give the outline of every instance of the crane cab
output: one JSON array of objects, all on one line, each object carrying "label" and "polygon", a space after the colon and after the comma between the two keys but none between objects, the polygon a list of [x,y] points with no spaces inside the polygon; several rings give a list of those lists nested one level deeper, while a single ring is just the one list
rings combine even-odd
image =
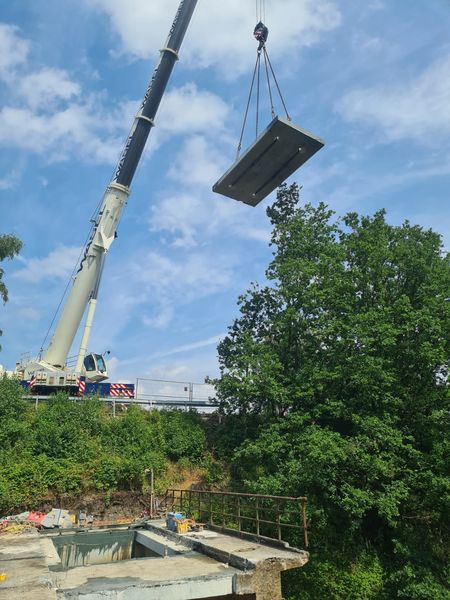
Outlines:
[{"label": "crane cab", "polygon": [[100,382],[108,378],[107,366],[103,356],[100,354],[90,353],[85,356],[83,363],[84,370],[87,380],[96,382]]}]

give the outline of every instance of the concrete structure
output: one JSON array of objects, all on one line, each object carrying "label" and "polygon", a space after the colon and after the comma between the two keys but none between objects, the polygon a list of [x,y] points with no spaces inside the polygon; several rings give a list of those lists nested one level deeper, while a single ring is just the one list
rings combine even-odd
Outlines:
[{"label": "concrete structure", "polygon": [[254,207],[324,146],[324,141],[295,125],[290,121],[276,116],[272,121],[245,152],[213,186],[213,191],[250,205]]},{"label": "concrete structure", "polygon": [[[14,537],[0,537],[0,573],[5,573],[7,579],[0,583],[0,600],[104,600],[108,598],[115,600],[233,600],[281,600],[280,572],[284,570],[303,566],[309,560],[306,552],[282,546],[276,547],[260,543],[248,536],[242,538],[209,531],[196,534],[180,535],[167,531],[163,522],[153,521],[135,532],[135,539],[139,547],[145,547],[153,557],[129,559],[101,564],[85,564],[69,569],[64,568],[51,536],[25,535]],[[96,532],[91,558],[94,563],[99,561],[98,540],[100,532]],[[88,544],[90,533],[85,532],[83,544],[85,548]],[[73,543],[73,531],[67,539],[69,544]],[[80,564],[76,556],[74,564]]]},{"label": "concrete structure", "polygon": [[54,556],[54,547],[51,540],[41,538],[35,535],[22,535],[14,537],[7,535],[0,536],[0,573],[6,577],[0,584],[0,600],[57,600],[53,579],[48,567],[49,562]]}]

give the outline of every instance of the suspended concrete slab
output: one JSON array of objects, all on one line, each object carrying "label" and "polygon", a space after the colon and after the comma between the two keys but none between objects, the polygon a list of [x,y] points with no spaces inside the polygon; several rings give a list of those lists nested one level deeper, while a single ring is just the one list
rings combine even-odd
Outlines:
[{"label": "suspended concrete slab", "polygon": [[265,130],[245,152],[213,186],[213,191],[250,205],[254,207],[324,146],[324,141],[310,133],[296,126],[286,119],[275,117]]}]

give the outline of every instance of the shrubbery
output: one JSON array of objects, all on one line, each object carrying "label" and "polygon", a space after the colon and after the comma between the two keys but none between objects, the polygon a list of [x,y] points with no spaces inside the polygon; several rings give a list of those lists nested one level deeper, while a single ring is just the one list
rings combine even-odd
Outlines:
[{"label": "shrubbery", "polygon": [[198,468],[204,461],[207,468],[209,459],[206,450],[206,437],[198,415],[191,413],[158,411],[148,412],[133,406],[119,418],[112,418],[101,402],[93,397],[72,402],[65,394],[59,394],[35,408],[34,404],[23,398],[23,390],[17,382],[3,378],[0,382],[0,515],[36,506],[50,493],[58,496],[64,494],[80,494],[88,489],[109,492],[120,490],[142,491],[147,484],[145,471],[152,468],[156,478],[163,478],[170,464],[181,459],[185,468]]}]

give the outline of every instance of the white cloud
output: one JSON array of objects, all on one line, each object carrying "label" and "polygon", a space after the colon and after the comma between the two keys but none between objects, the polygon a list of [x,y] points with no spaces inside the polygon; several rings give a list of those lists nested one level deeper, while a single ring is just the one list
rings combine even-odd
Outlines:
[{"label": "white cloud", "polygon": [[81,248],[77,247],[71,247],[61,246],[51,252],[45,258],[38,258],[26,259],[21,256],[21,262],[25,264],[25,267],[13,273],[11,277],[24,281],[32,283],[38,283],[47,279],[60,279],[64,280],[69,278],[80,256]]},{"label": "white cloud", "polygon": [[17,183],[20,178],[21,173],[21,169],[14,169],[9,173],[0,179],[0,190],[5,190],[12,189]]},{"label": "white cloud", "polygon": [[91,103],[82,105],[72,104],[63,109],[50,114],[39,114],[28,108],[6,106],[0,109],[0,146],[7,147],[13,147],[39,154],[46,155],[47,162],[54,162],[65,160],[74,155],[81,159],[109,164],[114,162],[117,158],[122,138],[115,129],[114,124],[99,120],[101,109],[94,109]]},{"label": "white cloud", "polygon": [[[173,237],[171,242],[174,247],[191,248],[205,241],[207,237],[215,236],[220,233],[236,234],[240,237],[267,242],[268,238],[264,228],[256,225],[255,220],[259,221],[264,220],[263,214],[253,213],[251,208],[242,204],[215,194],[211,190],[207,187],[198,187],[180,194],[175,191],[168,192],[152,209],[150,224],[151,231],[169,232]],[[210,178],[209,184],[215,180]]]},{"label": "white cloud", "polygon": [[39,321],[41,317],[41,315],[39,311],[32,307],[24,307],[26,308],[21,308],[17,311],[19,316],[24,319],[30,321]]},{"label": "white cloud", "polygon": [[226,333],[221,333],[221,334],[213,336],[203,340],[200,340],[186,344],[174,347],[168,350],[161,352],[157,352],[148,357],[149,360],[152,360],[156,358],[161,358],[173,355],[192,351],[201,348],[207,347],[213,345],[217,345],[221,339],[225,337]]},{"label": "white cloud", "polygon": [[163,329],[168,326],[172,319],[174,315],[174,306],[167,304],[161,303],[155,307],[155,314],[151,316],[143,314],[142,320],[143,324],[147,327],[152,327],[158,329]]},{"label": "white cloud", "polygon": [[182,193],[181,194],[167,195],[156,206],[152,207],[152,215],[150,221],[151,231],[169,231],[175,238],[174,245],[188,248],[197,245],[196,233],[198,225],[205,220],[202,211],[202,203],[199,196]]},{"label": "white cloud", "polygon": [[450,135],[450,56],[446,56],[433,63],[418,76],[393,83],[364,89],[355,89],[349,92],[336,103],[335,108],[347,121],[360,122],[370,127],[378,128],[382,133],[385,140],[392,141],[407,139],[414,139],[426,145],[435,143],[435,136],[441,137]]},{"label": "white cloud", "polygon": [[51,109],[58,100],[69,100],[74,96],[78,96],[81,91],[80,85],[70,80],[68,73],[64,70],[48,68],[42,68],[41,70],[31,73],[20,79],[18,86],[18,92],[32,109],[41,108]]},{"label": "white cloud", "polygon": [[[22,99],[22,103],[5,103],[0,109],[0,146],[16,148],[45,156],[48,163],[66,160],[74,156],[80,159],[101,164],[113,164],[117,160],[127,130],[139,105],[138,101],[127,101],[112,109],[104,110],[106,94],[84,94],[79,84],[71,80],[67,72],[59,69],[44,68],[21,77],[12,74],[9,84],[13,93]],[[152,137],[153,149],[173,135],[207,132],[211,134],[222,131],[230,110],[225,102],[213,93],[199,89],[193,84],[188,84],[172,90],[164,98],[161,108],[162,116],[158,115],[157,128]],[[7,180],[2,187],[8,185]]]},{"label": "white cloud", "polygon": [[[91,162],[111,164],[117,159],[124,134],[138,103],[133,101],[133,113],[129,102],[124,103],[113,110],[104,110],[105,94],[83,94],[80,84],[72,80],[66,70],[44,67],[32,72],[27,67],[26,60],[30,45],[28,40],[21,38],[18,28],[0,23],[0,76],[6,85],[6,91],[0,110],[0,147],[15,148],[43,155],[49,163],[68,159],[74,156]],[[10,177],[0,181],[0,188],[10,188]]]},{"label": "white cloud", "polygon": [[229,113],[229,107],[220,97],[206,90],[200,90],[193,82],[167,92],[162,101],[159,124],[161,129],[172,134],[183,134],[208,132],[213,134],[223,129]]},{"label": "white cloud", "polygon": [[[255,5],[252,1],[244,3],[240,0],[229,0],[225,3],[213,1],[199,3],[194,14],[182,55],[193,66],[209,67],[213,66],[228,77],[233,78],[247,72],[256,46],[252,34],[255,23]],[[120,37],[123,52],[142,58],[152,55],[161,47],[165,34],[169,29],[178,5],[178,0],[92,0],[85,0],[86,4],[107,14],[114,29]],[[337,5],[331,0],[280,0],[267,7],[267,23],[270,29],[269,44],[280,58],[318,41],[322,34],[338,26],[341,19]]]},{"label": "white cloud", "polygon": [[174,180],[188,186],[210,186],[212,182],[216,181],[220,175],[223,168],[223,160],[222,156],[217,149],[211,146],[203,136],[194,136],[186,140],[182,150],[175,159],[172,167],[169,172],[169,176]]},{"label": "white cloud", "polygon": [[[108,358],[108,369],[111,380],[136,382],[136,376],[139,376],[138,387],[140,399],[157,394],[167,395],[188,396],[184,389],[184,385],[175,385],[179,382],[203,382],[206,376],[219,376],[216,354],[211,348],[216,346],[222,335],[172,348],[158,358],[154,355],[142,354],[133,355],[121,361],[116,358]],[[215,395],[213,386],[201,383],[201,386],[194,386],[194,397],[205,399]],[[187,348],[178,352],[180,348]]]},{"label": "white cloud", "polygon": [[263,227],[252,226],[248,226],[244,223],[237,223],[236,226],[236,232],[242,237],[252,240],[264,243],[265,244],[269,244],[271,236],[271,230],[269,226]]},{"label": "white cloud", "polygon": [[369,3],[367,7],[368,10],[374,12],[382,11],[386,10],[386,4],[380,0],[373,0],[375,1]]},{"label": "white cloud", "polygon": [[214,293],[227,287],[233,282],[233,270],[228,258],[211,256],[205,253],[192,253],[179,260],[154,252],[150,252],[138,262],[130,267],[130,273],[133,277],[134,281],[140,284],[149,286],[153,292],[174,297],[180,295],[185,299],[197,298]]},{"label": "white cloud", "polygon": [[20,37],[18,27],[4,23],[0,23],[0,78],[8,79],[10,75],[10,72],[25,62],[29,51],[29,42]]},{"label": "white cloud", "polygon": [[177,257],[172,257],[155,252],[150,252],[140,258],[139,262],[134,262],[129,265],[128,289],[131,296],[135,298],[134,290],[139,290],[140,320],[146,326],[160,329],[168,326],[176,313],[175,308],[199,299],[222,291],[231,287],[234,281],[234,267],[235,257],[223,254],[219,256],[198,252],[192,252],[188,255]]}]

